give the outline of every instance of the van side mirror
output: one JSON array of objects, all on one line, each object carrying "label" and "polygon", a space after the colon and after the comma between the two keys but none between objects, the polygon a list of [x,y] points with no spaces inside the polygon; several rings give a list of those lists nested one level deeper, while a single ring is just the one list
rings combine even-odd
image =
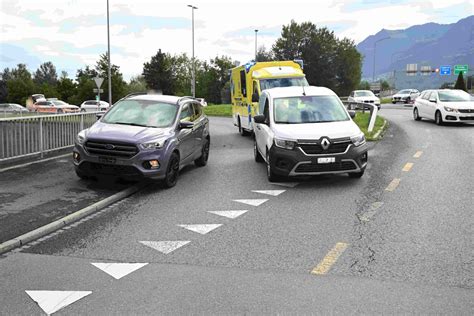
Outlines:
[{"label": "van side mirror", "polygon": [[265,124],[265,122],[266,120],[264,115],[260,114],[261,115],[257,115],[253,117],[254,122],[260,124]]},{"label": "van side mirror", "polygon": [[350,116],[352,119],[355,118],[356,114],[356,111],[352,110],[349,110],[348,112]]},{"label": "van side mirror", "polygon": [[253,93],[252,96],[252,102],[258,102],[259,100],[259,95],[257,93]]}]

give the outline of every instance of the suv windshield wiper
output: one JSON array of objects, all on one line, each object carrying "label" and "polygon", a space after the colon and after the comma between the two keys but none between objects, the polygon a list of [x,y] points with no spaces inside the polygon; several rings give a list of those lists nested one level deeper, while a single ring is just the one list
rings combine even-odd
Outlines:
[{"label": "suv windshield wiper", "polygon": [[132,123],[126,122],[107,122],[111,124],[127,125],[136,126],[145,127],[149,127],[149,126],[141,124]]}]

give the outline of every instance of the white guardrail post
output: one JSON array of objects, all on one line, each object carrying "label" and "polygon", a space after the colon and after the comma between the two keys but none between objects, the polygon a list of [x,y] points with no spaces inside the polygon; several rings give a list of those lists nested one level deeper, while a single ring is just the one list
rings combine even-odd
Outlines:
[{"label": "white guardrail post", "polygon": [[40,118],[39,121],[39,145],[40,157],[43,158],[43,118]]},{"label": "white guardrail post", "polygon": [[368,132],[372,132],[375,125],[378,109],[379,108],[375,105],[373,104],[369,104],[372,106],[372,111],[370,111],[371,114],[368,128]]}]

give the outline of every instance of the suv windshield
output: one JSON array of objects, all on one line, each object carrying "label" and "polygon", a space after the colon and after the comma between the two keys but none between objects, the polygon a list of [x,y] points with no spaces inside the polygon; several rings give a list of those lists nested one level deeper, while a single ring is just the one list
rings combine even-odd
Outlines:
[{"label": "suv windshield", "polygon": [[308,86],[308,83],[305,77],[294,77],[290,78],[283,78],[261,79],[260,81],[260,85],[261,91],[268,89],[279,87],[301,86]]},{"label": "suv windshield", "polygon": [[356,91],[355,94],[356,97],[365,96],[371,96],[371,97],[375,95],[370,91]]},{"label": "suv windshield", "polygon": [[438,92],[439,100],[443,102],[462,102],[471,101],[473,100],[471,96],[467,93],[463,91],[458,91],[452,90],[454,91],[440,91]]},{"label": "suv windshield", "polygon": [[125,100],[119,102],[111,108],[103,118],[101,122],[112,124],[119,124],[139,126],[162,128],[171,126],[175,120],[176,115],[178,108],[176,104],[166,103],[156,101],[144,100]]},{"label": "suv windshield", "polygon": [[284,124],[317,123],[324,122],[344,121],[350,120],[342,104],[337,96],[302,96],[300,97],[296,97],[280,98],[274,99],[274,117],[275,123]]}]

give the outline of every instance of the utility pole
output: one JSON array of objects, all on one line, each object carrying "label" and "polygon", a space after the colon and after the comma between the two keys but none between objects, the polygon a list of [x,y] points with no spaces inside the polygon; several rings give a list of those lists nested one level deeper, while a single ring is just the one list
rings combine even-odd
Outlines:
[{"label": "utility pole", "polygon": [[192,83],[191,88],[192,92],[192,96],[195,97],[195,65],[194,46],[194,10],[199,8],[192,5],[188,5],[192,10]]},{"label": "utility pole", "polygon": [[258,29],[255,29],[255,62],[257,62],[257,37]]},{"label": "utility pole", "polygon": [[111,67],[110,48],[110,33],[109,14],[109,0],[107,0],[107,31],[108,47],[108,51],[107,55],[108,59],[108,99],[110,105],[112,105],[113,104],[112,99],[112,88],[111,71]]}]

